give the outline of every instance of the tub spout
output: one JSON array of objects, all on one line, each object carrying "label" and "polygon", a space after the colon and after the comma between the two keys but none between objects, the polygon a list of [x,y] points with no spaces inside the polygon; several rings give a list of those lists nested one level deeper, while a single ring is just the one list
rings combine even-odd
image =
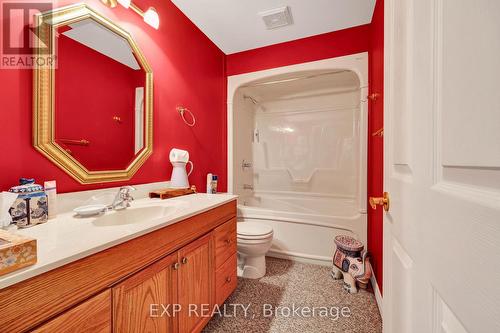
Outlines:
[{"label": "tub spout", "polygon": [[246,190],[252,190],[254,189],[253,185],[245,184],[243,184],[243,189]]}]

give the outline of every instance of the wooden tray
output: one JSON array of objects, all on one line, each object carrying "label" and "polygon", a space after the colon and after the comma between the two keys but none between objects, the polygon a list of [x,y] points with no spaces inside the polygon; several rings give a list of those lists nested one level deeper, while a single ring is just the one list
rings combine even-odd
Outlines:
[{"label": "wooden tray", "polygon": [[149,193],[149,197],[151,198],[155,198],[166,199],[196,193],[196,188],[194,185],[190,187],[192,188],[181,189],[177,188],[170,188],[159,190],[154,191]]}]

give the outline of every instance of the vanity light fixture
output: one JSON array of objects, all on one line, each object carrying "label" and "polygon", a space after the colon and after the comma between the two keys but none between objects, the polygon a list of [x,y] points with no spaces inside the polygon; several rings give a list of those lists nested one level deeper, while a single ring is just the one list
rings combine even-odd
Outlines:
[{"label": "vanity light fixture", "polygon": [[144,14],[143,18],[145,23],[149,24],[151,26],[156,29],[160,28],[159,27],[160,21],[159,16],[155,8],[154,7],[150,7]]},{"label": "vanity light fixture", "polygon": [[115,8],[117,5],[117,0],[101,0],[102,3],[111,8]]},{"label": "vanity light fixture", "polygon": [[127,9],[131,9],[142,17],[145,23],[151,26],[156,29],[160,28],[159,27],[160,21],[158,13],[154,7],[149,7],[145,12],[141,9],[130,0],[101,0],[102,3],[111,8],[115,8],[118,3]]},{"label": "vanity light fixture", "polygon": [[128,9],[130,7],[131,1],[132,0],[117,0],[119,4]]}]

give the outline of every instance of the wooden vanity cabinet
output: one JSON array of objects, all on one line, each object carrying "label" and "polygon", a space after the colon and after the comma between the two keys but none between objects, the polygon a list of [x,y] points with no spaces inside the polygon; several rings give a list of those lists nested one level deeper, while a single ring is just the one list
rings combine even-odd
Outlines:
[{"label": "wooden vanity cabinet", "polygon": [[69,310],[32,331],[32,333],[111,333],[112,329],[112,324],[111,293],[109,289]]},{"label": "wooden vanity cabinet", "polygon": [[178,270],[178,300],[182,310],[179,316],[179,332],[187,333],[200,331],[210,319],[210,315],[214,302],[214,276],[213,233],[212,233],[188,245],[179,251],[180,266]]},{"label": "wooden vanity cabinet", "polygon": [[200,310],[204,308],[211,308],[213,304],[214,278],[212,242],[212,234],[208,234],[184,247],[175,253],[157,262],[122,282],[113,288],[113,332],[118,333],[138,333],[149,332],[154,333],[187,332],[198,332],[203,328],[210,318]]},{"label": "wooden vanity cabinet", "polygon": [[214,230],[215,248],[215,267],[216,271],[215,294],[215,303],[220,306],[235,289],[237,285],[237,243],[236,218],[234,218],[221,225]]},{"label": "wooden vanity cabinet", "polygon": [[132,276],[112,288],[113,306],[113,332],[138,333],[147,332],[156,333],[177,332],[175,317],[171,316],[165,315],[163,306],[177,303],[177,281],[178,255],[176,253],[164,258]]},{"label": "wooden vanity cabinet", "polygon": [[[236,202],[232,201],[220,206],[58,268],[0,290],[0,322],[1,332],[11,332],[106,333],[111,332],[122,333],[145,332],[188,333],[201,331],[210,319],[214,305],[222,303],[236,288]],[[181,305],[181,311],[173,316],[172,307],[175,303]],[[163,311],[170,306],[170,316]]]}]

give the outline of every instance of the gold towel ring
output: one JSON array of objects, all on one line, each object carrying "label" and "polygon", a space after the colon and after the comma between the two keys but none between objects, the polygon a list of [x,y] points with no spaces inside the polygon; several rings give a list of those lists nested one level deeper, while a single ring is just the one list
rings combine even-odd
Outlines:
[{"label": "gold towel ring", "polygon": [[[185,124],[191,127],[192,127],[195,125],[196,121],[194,114],[188,109],[184,107],[180,106],[179,105],[176,109],[179,113],[181,116],[181,117]],[[185,117],[185,112],[189,113],[192,119],[191,123],[187,121]]]}]

